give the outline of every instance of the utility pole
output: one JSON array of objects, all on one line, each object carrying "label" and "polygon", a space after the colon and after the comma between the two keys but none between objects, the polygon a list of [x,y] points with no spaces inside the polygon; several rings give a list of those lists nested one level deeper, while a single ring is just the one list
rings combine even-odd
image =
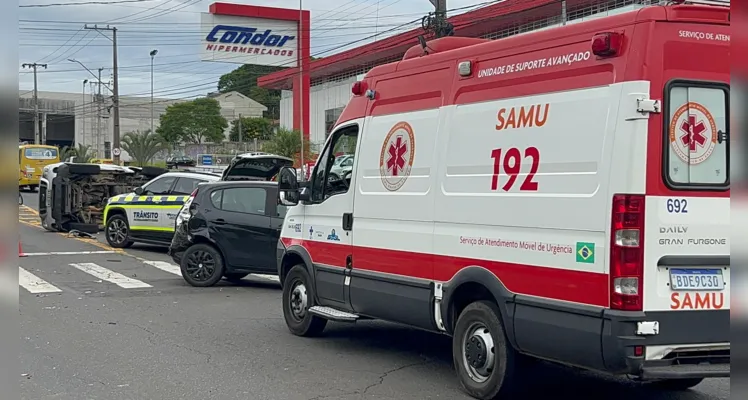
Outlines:
[{"label": "utility pole", "polygon": [[431,4],[435,7],[435,12],[424,18],[422,22],[423,29],[432,33],[433,33],[436,38],[451,36],[454,34],[454,28],[452,24],[447,21],[447,7],[446,0],[430,0]]},{"label": "utility pole", "polygon": [[154,59],[158,52],[158,50],[154,49],[149,53],[151,58],[151,77],[150,75],[151,83],[151,133],[153,134],[155,133],[154,126],[154,69],[153,71],[154,63]]},{"label": "utility pole", "polygon": [[101,74],[104,67],[98,69],[98,78],[97,82],[98,86],[98,92],[96,101],[97,109],[97,124],[96,147],[96,157],[101,158],[99,154],[101,136],[102,136],[101,122],[102,116],[102,101],[101,88],[102,84],[101,79]]},{"label": "utility pole", "polygon": [[25,63],[21,65],[24,68],[32,68],[34,76],[34,88],[33,92],[34,108],[34,144],[40,144],[41,140],[40,136],[39,117],[38,95],[37,76],[37,68],[40,67],[47,69],[47,64],[29,63]]},{"label": "utility pole", "polygon": [[243,138],[242,121],[242,115],[240,112],[238,120],[238,142],[241,143],[243,142]]},{"label": "utility pole", "polygon": [[113,45],[113,83],[112,87],[113,105],[113,134],[112,153],[113,163],[116,165],[120,165],[120,127],[119,104],[118,77],[117,41],[117,28],[108,26],[104,27],[99,27],[97,24],[92,27],[85,25],[85,29],[100,31],[104,30],[113,32],[111,40]]},{"label": "utility pole", "polygon": [[86,141],[86,131],[85,126],[86,110],[86,100],[85,91],[86,85],[89,81],[88,79],[84,79],[83,81],[82,96],[83,96],[82,101],[82,113],[81,118],[82,128],[81,141],[82,145],[85,145]]}]

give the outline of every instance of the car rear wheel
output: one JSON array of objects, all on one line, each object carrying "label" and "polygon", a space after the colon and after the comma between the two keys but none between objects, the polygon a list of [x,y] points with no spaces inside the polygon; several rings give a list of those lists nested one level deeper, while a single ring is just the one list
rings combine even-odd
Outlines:
[{"label": "car rear wheel", "polygon": [[506,339],[503,325],[499,317],[499,309],[494,303],[487,301],[478,301],[468,305],[460,314],[455,328],[452,342],[453,362],[463,388],[473,397],[482,400],[509,398],[513,382],[516,378],[516,364],[517,356],[510,343]]},{"label": "car rear wheel", "polygon": [[192,286],[197,287],[208,287],[213,286],[220,281],[224,274],[224,267],[223,258],[219,251],[214,247],[207,244],[201,243],[190,246],[184,254],[182,258],[180,267],[182,275],[186,282]]},{"label": "car rear wheel", "polygon": [[126,248],[132,246],[133,243],[130,239],[129,234],[129,225],[127,220],[122,214],[112,216],[107,222],[105,233],[106,240],[111,247],[118,248]]},{"label": "car rear wheel", "polygon": [[310,283],[311,279],[304,265],[298,265],[293,267],[287,276],[283,285],[283,312],[285,320],[289,329],[294,335],[311,337],[321,334],[324,330],[327,324],[327,320],[311,314],[307,311],[314,305],[314,293]]}]

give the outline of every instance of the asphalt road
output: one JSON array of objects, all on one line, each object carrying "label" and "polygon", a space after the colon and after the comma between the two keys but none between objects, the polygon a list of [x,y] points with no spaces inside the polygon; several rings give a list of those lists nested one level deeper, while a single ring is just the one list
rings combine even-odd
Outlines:
[{"label": "asphalt road", "polygon": [[[212,288],[192,288],[178,275],[164,249],[136,246],[126,252],[113,251],[101,240],[81,240],[43,231],[35,220],[34,211],[19,207],[19,228],[24,252],[30,255],[20,259],[19,295],[21,319],[21,400],[139,399],[180,400],[191,399],[305,399],[466,399],[452,370],[449,338],[381,322],[360,322],[354,325],[330,323],[323,338],[311,339],[297,338],[288,332],[280,310],[280,287],[274,280],[251,276],[239,285],[224,283]],[[706,400],[727,399],[730,394],[730,379],[710,379],[687,393],[663,393],[626,381],[541,363],[528,372],[521,397],[625,400]],[[24,193],[25,203],[35,208],[37,196]],[[63,251],[74,254],[48,254]]]}]

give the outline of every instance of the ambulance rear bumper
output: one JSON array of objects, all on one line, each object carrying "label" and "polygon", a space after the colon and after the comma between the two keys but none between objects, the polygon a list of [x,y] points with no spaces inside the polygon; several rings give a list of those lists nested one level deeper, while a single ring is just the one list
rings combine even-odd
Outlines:
[{"label": "ambulance rear bumper", "polygon": [[[605,310],[604,314],[602,342],[605,367],[610,372],[630,375],[643,380],[730,377],[730,310],[638,312],[634,313]],[[658,329],[645,332],[641,326],[652,326],[655,321]],[[650,351],[656,348],[657,352]]]}]

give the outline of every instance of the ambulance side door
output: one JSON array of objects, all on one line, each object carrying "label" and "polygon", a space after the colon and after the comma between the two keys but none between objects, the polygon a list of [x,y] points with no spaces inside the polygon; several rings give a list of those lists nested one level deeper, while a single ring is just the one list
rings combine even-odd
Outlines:
[{"label": "ambulance side door", "polygon": [[302,233],[306,248],[312,258],[317,297],[321,305],[329,306],[344,310],[348,310],[345,282],[350,267],[352,238],[350,227],[343,223],[352,216],[353,206],[354,190],[350,189],[353,173],[339,177],[330,173],[337,157],[354,155],[357,148],[359,124],[355,122],[340,127],[331,133],[330,138],[324,148],[312,173],[308,189],[310,200],[304,202],[305,216]]}]

